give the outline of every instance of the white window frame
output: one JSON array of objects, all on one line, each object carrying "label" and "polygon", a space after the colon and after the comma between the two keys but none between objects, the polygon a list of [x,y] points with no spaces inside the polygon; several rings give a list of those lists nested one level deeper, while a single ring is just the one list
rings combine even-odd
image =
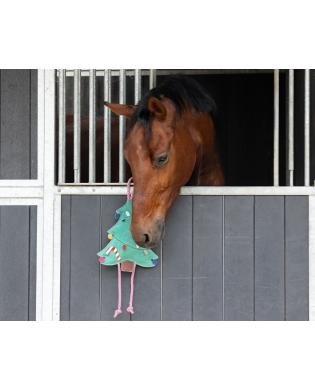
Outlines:
[{"label": "white window frame", "polygon": [[37,116],[38,124],[38,145],[37,180],[0,180],[0,206],[37,206],[36,267],[36,320],[59,320],[60,274],[60,242],[61,198],[54,184],[55,155],[54,151],[55,123],[55,70],[38,70],[38,112]]}]

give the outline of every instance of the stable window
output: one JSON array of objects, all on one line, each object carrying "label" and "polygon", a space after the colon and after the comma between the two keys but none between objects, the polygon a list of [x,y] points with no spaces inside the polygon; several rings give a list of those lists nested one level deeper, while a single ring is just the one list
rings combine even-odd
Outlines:
[{"label": "stable window", "polygon": [[59,70],[57,79],[58,119],[58,184],[95,185],[124,184],[130,173],[123,157],[123,143],[126,126],[126,120],[111,113],[103,104],[104,100],[114,102],[134,104],[151,88],[163,81],[170,74],[183,73],[197,80],[213,97],[216,102],[218,110],[215,121],[222,165],[224,170],[227,186],[308,186],[313,183],[314,173],[309,167],[313,166],[309,148],[311,143],[309,110],[310,104],[310,71],[304,70],[179,70]]}]

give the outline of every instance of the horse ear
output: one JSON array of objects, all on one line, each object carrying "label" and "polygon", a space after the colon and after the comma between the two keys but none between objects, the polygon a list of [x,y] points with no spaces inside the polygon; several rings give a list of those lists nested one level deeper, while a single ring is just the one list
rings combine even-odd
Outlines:
[{"label": "horse ear", "polygon": [[106,106],[113,112],[117,115],[120,116],[125,116],[129,118],[133,115],[137,108],[137,106],[131,105],[120,104],[107,102],[104,102],[105,107]]},{"label": "horse ear", "polygon": [[154,97],[149,97],[148,102],[148,110],[159,120],[164,120],[166,116],[167,112],[165,107],[163,103],[158,99]]}]

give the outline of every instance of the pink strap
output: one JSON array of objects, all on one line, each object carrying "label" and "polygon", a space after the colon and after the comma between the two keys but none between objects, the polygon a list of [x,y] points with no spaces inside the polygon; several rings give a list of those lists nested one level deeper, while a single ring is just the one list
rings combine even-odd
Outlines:
[{"label": "pink strap", "polygon": [[114,318],[115,318],[120,314],[122,313],[121,306],[121,268],[120,263],[117,264],[118,270],[118,301],[117,308],[114,313]]},{"label": "pink strap", "polygon": [[132,199],[131,187],[132,177],[130,178],[129,179],[127,183],[127,198],[128,200]]},{"label": "pink strap", "polygon": [[134,314],[133,304],[134,286],[134,280],[136,265],[136,263],[133,263],[133,267],[130,279],[130,296],[129,305],[127,309],[127,312]]}]

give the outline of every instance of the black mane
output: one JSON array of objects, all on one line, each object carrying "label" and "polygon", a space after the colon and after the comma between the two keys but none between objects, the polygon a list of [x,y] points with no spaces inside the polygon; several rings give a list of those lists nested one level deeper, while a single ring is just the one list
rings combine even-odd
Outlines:
[{"label": "black mane", "polygon": [[216,106],[214,100],[200,84],[190,77],[179,75],[175,75],[169,77],[162,83],[147,93],[141,100],[136,111],[132,117],[129,128],[132,128],[136,122],[140,122],[145,129],[149,131],[151,115],[148,109],[148,101],[149,97],[153,97],[160,98],[164,97],[170,99],[173,103],[179,116],[180,116],[187,107],[192,107],[199,112],[205,112],[212,115],[216,113]]}]

